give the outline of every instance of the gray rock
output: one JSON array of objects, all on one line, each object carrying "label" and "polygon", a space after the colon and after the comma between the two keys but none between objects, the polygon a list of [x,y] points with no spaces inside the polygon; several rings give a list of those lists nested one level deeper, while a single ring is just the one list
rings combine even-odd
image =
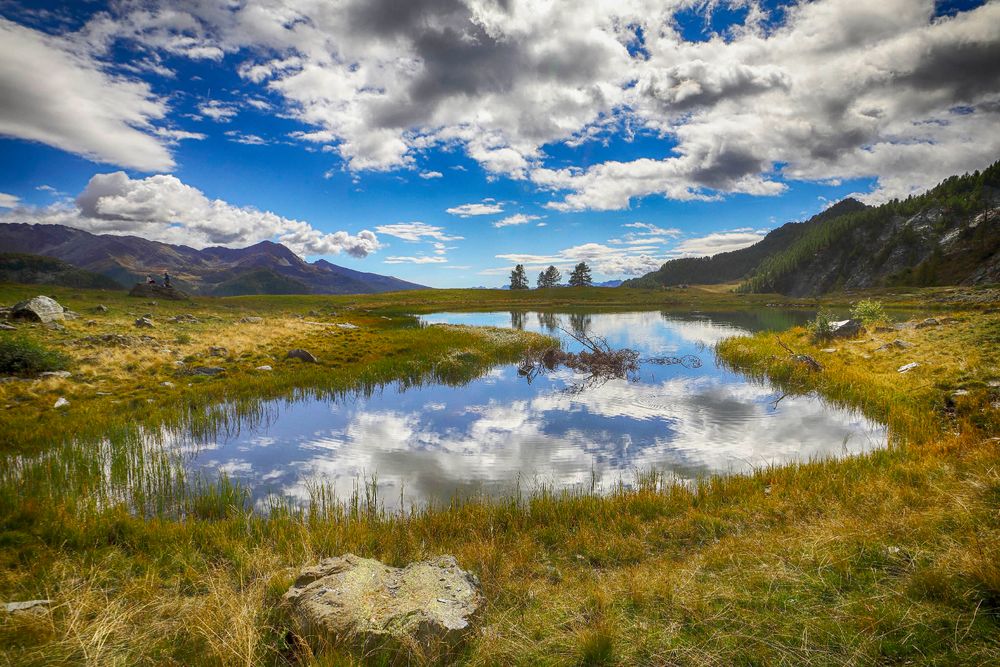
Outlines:
[{"label": "gray rock", "polygon": [[315,566],[305,568],[284,597],[301,631],[318,649],[327,644],[344,643],[369,651],[382,648],[409,653],[418,660],[436,662],[460,645],[469,634],[471,620],[482,604],[479,581],[475,575],[460,569],[454,556],[442,556],[431,560],[412,563],[403,568],[390,567],[376,560],[347,555],[325,559]]},{"label": "gray rock", "polygon": [[175,386],[173,382],[168,381],[164,381],[160,383],[162,387],[171,388]]},{"label": "gray rock", "polygon": [[264,321],[262,317],[254,316],[248,316],[240,318],[239,322],[241,323],[258,324]]},{"label": "gray rock", "polygon": [[11,311],[11,318],[47,323],[65,320],[63,307],[54,300],[46,296],[37,296],[31,299],[15,304]]},{"label": "gray rock", "polygon": [[228,356],[228,351],[225,347],[219,346],[211,346],[209,349],[209,355],[217,357],[224,357]]},{"label": "gray rock", "polygon": [[355,329],[359,328],[358,326],[351,323],[337,323],[335,326],[341,329]]},{"label": "gray rock", "polygon": [[100,304],[91,309],[93,312],[100,313],[107,313],[109,309],[108,308],[108,307],[102,304]]},{"label": "gray rock", "polygon": [[306,350],[300,349],[293,349],[286,354],[286,358],[291,359],[299,359],[308,363],[317,363],[318,361],[315,356]]},{"label": "gray rock", "polygon": [[268,365],[262,365],[257,367],[256,366],[256,370],[261,371],[273,371],[272,366]]},{"label": "gray rock", "polygon": [[16,327],[5,323],[0,323],[0,330],[4,330],[9,331],[16,330]]},{"label": "gray rock", "polygon": [[135,326],[139,328],[152,328],[155,326],[153,322],[148,316],[144,316],[135,320]]},{"label": "gray rock", "polygon": [[916,324],[916,328],[920,329],[921,328],[931,327],[940,325],[940,322],[935,318],[928,318]]},{"label": "gray rock", "polygon": [[862,330],[863,326],[861,320],[855,319],[849,319],[847,320],[830,322],[831,334],[834,338],[849,338],[857,336]]},{"label": "gray rock", "polygon": [[49,606],[52,600],[44,599],[37,599],[39,600],[19,601],[3,603],[7,613],[15,615],[20,614],[27,614],[42,615],[48,612]]},{"label": "gray rock", "polygon": [[197,375],[201,375],[212,376],[217,375],[224,372],[226,370],[221,367],[211,367],[202,366],[198,367],[191,368],[191,373]]},{"label": "gray rock", "polygon": [[65,327],[59,322],[55,321],[51,321],[44,324],[43,326],[48,329],[56,331],[66,331]]},{"label": "gray rock", "polygon": [[43,372],[38,376],[41,378],[59,378],[63,379],[68,378],[72,375],[69,371],[50,371],[48,372]]},{"label": "gray rock", "polygon": [[912,362],[902,366],[898,368],[898,373],[908,373],[909,371],[919,367],[920,364],[917,362]]},{"label": "gray rock", "polygon": [[54,404],[54,408],[58,409],[69,405],[69,401],[63,397],[59,397]]}]

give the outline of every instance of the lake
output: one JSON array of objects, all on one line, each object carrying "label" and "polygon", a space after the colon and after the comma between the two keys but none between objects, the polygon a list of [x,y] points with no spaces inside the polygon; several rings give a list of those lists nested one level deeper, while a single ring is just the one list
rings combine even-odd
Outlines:
[{"label": "lake", "polygon": [[[805,321],[810,313],[764,309],[726,313],[643,312],[572,314],[522,312],[444,313],[422,316],[425,326],[441,323],[512,327],[558,335],[568,351],[580,351],[581,345],[565,332],[604,337],[613,348],[628,347],[641,352],[641,365],[635,378],[594,382],[564,368],[540,374],[529,382],[514,364],[499,366],[464,386],[385,387],[373,395],[334,400],[274,401],[266,405],[266,418],[204,441],[184,443],[188,470],[213,477],[221,471],[248,486],[257,505],[263,508],[270,497],[305,504],[311,489],[322,482],[343,500],[372,479],[386,508],[446,502],[454,496],[499,495],[545,487],[605,490],[635,480],[637,471],[658,470],[684,481],[716,474],[740,474],[767,465],[859,454],[886,445],[886,429],[857,413],[830,405],[816,396],[787,396],[766,382],[754,381],[716,364],[712,345],[727,337],[762,330],[780,330]],[[662,364],[663,357],[683,357],[684,364]]]}]

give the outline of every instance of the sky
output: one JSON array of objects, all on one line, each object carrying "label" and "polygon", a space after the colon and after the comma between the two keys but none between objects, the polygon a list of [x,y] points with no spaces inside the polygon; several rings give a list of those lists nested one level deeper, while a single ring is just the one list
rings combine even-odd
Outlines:
[{"label": "sky", "polygon": [[598,281],[643,275],[671,257],[707,255],[750,245],[772,228],[809,217],[848,195],[872,204],[922,191],[950,175],[983,168],[1000,157],[1000,0],[811,0],[204,0],[47,3],[0,0],[0,222],[63,224],[97,233],[128,234],[200,248],[279,240],[301,256],[439,287],[502,286],[515,263],[525,264],[531,278],[550,263],[567,271],[586,260]]}]

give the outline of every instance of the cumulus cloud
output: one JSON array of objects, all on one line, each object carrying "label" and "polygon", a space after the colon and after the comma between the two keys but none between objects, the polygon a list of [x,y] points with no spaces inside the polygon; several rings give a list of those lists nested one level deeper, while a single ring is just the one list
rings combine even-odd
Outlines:
[{"label": "cumulus cloud", "polygon": [[173,168],[174,162],[165,144],[171,137],[158,138],[153,123],[166,115],[167,103],[153,94],[148,84],[142,81],[108,74],[98,60],[70,40],[45,34],[0,18],[0,135],[43,143],[103,163],[109,163],[145,171],[159,171]]},{"label": "cumulus cloud", "polygon": [[460,205],[446,209],[447,213],[462,217],[466,217],[497,214],[503,212],[502,205],[492,200],[487,199],[480,203],[473,203]]},{"label": "cumulus cloud", "polygon": [[[124,40],[155,65],[164,54],[225,63],[224,54],[240,54],[239,75],[275,103],[274,112],[306,125],[292,137],[319,145],[353,171],[413,168],[423,152],[436,148],[461,150],[491,177],[519,178],[551,194],[550,208],[560,211],[623,209],[647,195],[682,200],[710,200],[736,193],[767,197],[785,192],[788,181],[877,178],[876,191],[863,194],[872,202],[927,187],[946,175],[984,166],[1000,154],[1000,67],[1000,1],[939,18],[934,0],[823,0],[786,4],[777,16],[750,0],[597,0],[575,4],[573,11],[547,0],[346,0],[336,3],[295,0],[232,3],[221,9],[215,1],[192,0],[182,3],[119,2],[94,15],[70,42],[4,21],[0,50],[0,87],[19,94],[0,95],[0,132],[47,143],[84,155],[142,169],[161,170],[170,167],[169,152],[149,128],[167,109],[144,83],[106,74],[94,58]],[[616,132],[627,139],[637,132],[663,139],[655,154],[627,160],[588,160],[586,168],[554,162],[545,147],[596,142]],[[678,10],[707,14],[723,7],[748,9],[744,23],[706,41],[687,41],[675,20]],[[201,112],[217,120],[231,119],[235,106],[208,102]],[[33,77],[38,69],[61,76]]]},{"label": "cumulus cloud", "polygon": [[[543,255],[527,253],[508,253],[495,255],[498,259],[502,259],[514,264],[524,264],[528,270],[534,271],[542,269],[551,264],[563,270],[569,270],[578,262],[585,262],[601,274],[611,276],[627,276],[642,275],[658,268],[664,261],[656,246],[617,247],[596,243],[586,243],[561,250],[555,253]],[[501,275],[513,267],[504,267],[482,271],[486,275]]]},{"label": "cumulus cloud", "polygon": [[719,253],[732,251],[747,247],[760,241],[767,234],[767,230],[752,231],[748,230],[735,230],[733,231],[711,233],[703,236],[685,239],[677,244],[669,253],[673,256],[696,257],[715,255]]},{"label": "cumulus cloud", "polygon": [[200,114],[207,117],[216,122],[228,122],[237,115],[238,109],[233,105],[215,100],[209,100],[198,105],[198,110]]},{"label": "cumulus cloud", "polygon": [[399,238],[407,241],[416,242],[431,239],[442,241],[460,240],[464,237],[446,234],[443,227],[435,226],[420,222],[407,222],[382,225],[376,227],[377,232]]},{"label": "cumulus cloud", "polygon": [[355,257],[364,257],[382,247],[377,236],[367,229],[353,235],[343,231],[325,233],[302,221],[287,218],[251,207],[236,206],[219,199],[210,199],[199,190],[170,175],[156,175],[141,179],[133,179],[123,172],[94,175],[75,201],[75,206],[60,203],[44,208],[16,208],[0,217],[5,221],[64,224],[96,233],[133,234],[164,242],[188,245],[198,248],[213,245],[241,247],[265,240],[277,240],[301,256],[309,256],[345,253]]},{"label": "cumulus cloud", "polygon": [[8,208],[8,209],[17,207],[20,201],[19,197],[14,195],[0,192],[0,208]]},{"label": "cumulus cloud", "polygon": [[424,171],[419,174],[420,178],[427,180],[442,178],[444,173],[437,171]]},{"label": "cumulus cloud", "polygon": [[511,226],[524,225],[536,220],[540,220],[539,216],[522,214],[518,213],[504,218],[493,223],[493,227],[500,228]]}]

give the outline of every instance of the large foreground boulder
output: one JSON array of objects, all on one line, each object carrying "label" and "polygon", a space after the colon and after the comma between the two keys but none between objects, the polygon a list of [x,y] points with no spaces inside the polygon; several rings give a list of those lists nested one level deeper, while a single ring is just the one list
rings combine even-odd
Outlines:
[{"label": "large foreground boulder", "polygon": [[318,652],[330,644],[348,645],[364,652],[385,650],[403,662],[413,658],[420,660],[438,660],[457,649],[468,635],[471,618],[480,607],[482,600],[478,577],[459,568],[454,556],[442,556],[431,560],[412,563],[403,568],[390,567],[376,560],[346,555],[325,559],[316,565],[304,569],[284,597],[301,632]]},{"label": "large foreground boulder", "polygon": [[129,291],[129,296],[133,297],[158,298],[173,300],[184,300],[189,299],[189,295],[182,291],[173,287],[168,287],[156,284],[138,283]]},{"label": "large foreground boulder", "polygon": [[10,315],[12,319],[20,319],[39,322],[47,324],[56,321],[61,321],[65,319],[64,308],[52,298],[45,296],[37,296],[31,299],[17,303],[12,307]]},{"label": "large foreground boulder", "polygon": [[831,334],[834,338],[852,338],[858,336],[861,332],[863,328],[863,322],[858,319],[846,319],[848,320],[830,322]]}]

